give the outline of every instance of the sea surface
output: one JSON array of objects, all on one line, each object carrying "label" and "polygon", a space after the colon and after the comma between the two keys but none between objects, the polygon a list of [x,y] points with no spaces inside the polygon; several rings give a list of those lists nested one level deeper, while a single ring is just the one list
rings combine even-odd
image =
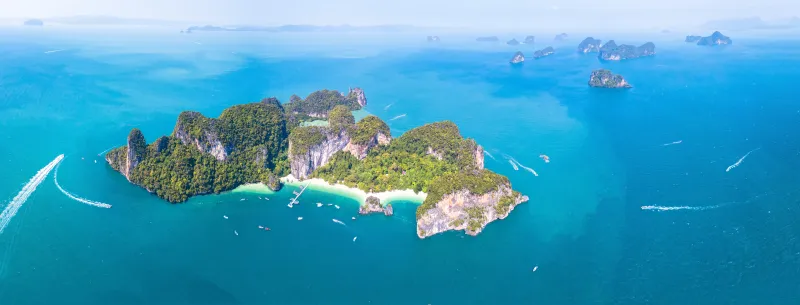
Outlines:
[{"label": "sea surface", "polygon": [[[517,49],[529,54],[547,44],[512,47],[501,44],[479,44],[467,36],[444,36],[441,44],[424,43],[424,35],[203,33],[183,35],[171,30],[138,29],[109,31],[45,27],[40,29],[1,28],[0,37],[0,208],[6,208],[39,171],[63,153],[64,159],[27,198],[0,235],[0,304],[572,304],[799,304],[800,285],[800,41],[777,38],[734,38],[734,46],[708,49],[684,43],[679,35],[623,36],[588,33],[600,39],[637,44],[654,39],[659,54],[651,58],[605,63],[574,51],[582,35],[554,45],[556,54],[512,68],[507,62]],[[420,240],[415,233],[415,202],[395,202],[395,216],[357,216],[357,200],[308,189],[293,209],[286,206],[294,187],[276,193],[238,192],[192,198],[185,204],[171,205],[132,185],[106,165],[100,154],[124,143],[130,128],[140,128],[149,141],[171,132],[179,112],[192,109],[215,117],[226,107],[274,96],[283,101],[324,88],[342,90],[357,86],[365,90],[369,102],[365,110],[386,120],[395,136],[426,123],[449,119],[458,124],[463,135],[475,139],[487,149],[486,167],[509,177],[514,188],[531,197],[504,220],[489,224],[477,238],[453,231]],[[634,87],[629,90],[599,90],[586,87],[591,70],[604,67],[623,75]],[[75,198],[110,204],[110,209],[94,207],[65,195],[54,183],[56,170],[59,185]],[[509,158],[537,172],[538,177],[523,168],[513,169]],[[552,162],[544,163],[538,155],[547,154]]]}]

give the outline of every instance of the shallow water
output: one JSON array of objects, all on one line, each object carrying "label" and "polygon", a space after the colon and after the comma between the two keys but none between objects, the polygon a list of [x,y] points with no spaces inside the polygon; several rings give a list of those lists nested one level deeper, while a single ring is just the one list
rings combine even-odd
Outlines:
[{"label": "shallow water", "polygon": [[[37,171],[61,153],[66,155],[58,175],[60,186],[79,197],[114,205],[104,210],[69,199],[57,189],[50,174],[0,235],[0,298],[3,304],[36,304],[71,301],[86,304],[162,303],[167,304],[307,304],[311,303],[552,304],[789,304],[800,297],[800,249],[797,224],[800,176],[793,170],[800,165],[800,107],[797,103],[800,59],[797,41],[738,40],[729,48],[700,48],[674,40],[658,41],[657,57],[618,63],[599,63],[595,57],[575,55],[573,43],[557,46],[555,55],[514,68],[506,64],[516,49],[452,41],[434,49],[414,37],[374,40],[351,36],[316,40],[285,35],[201,33],[190,35],[132,32],[67,34],[3,28],[0,32],[0,169],[0,196],[3,208]],[[141,128],[148,140],[170,133],[179,112],[192,109],[215,117],[228,106],[274,96],[285,102],[291,94],[305,95],[320,88],[344,90],[357,85],[365,89],[369,103],[365,110],[386,120],[395,136],[422,124],[440,120],[456,121],[463,135],[476,139],[495,159],[486,157],[486,167],[510,177],[514,187],[532,198],[515,209],[507,219],[490,224],[477,238],[453,231],[420,241],[414,233],[414,202],[397,202],[394,216],[358,217],[356,200],[308,189],[294,208],[286,208],[294,187],[269,195],[239,192],[194,198],[182,205],[170,205],[129,184],[97,155],[123,143],[130,128]],[[635,88],[625,91],[591,90],[586,85],[589,72],[603,66],[623,75]],[[703,206],[726,205],[709,210],[641,210],[641,206]],[[724,171],[750,150],[760,147],[734,170]],[[534,170],[540,176],[509,164],[508,158]],[[550,155],[551,163],[544,163],[538,155]]]}]

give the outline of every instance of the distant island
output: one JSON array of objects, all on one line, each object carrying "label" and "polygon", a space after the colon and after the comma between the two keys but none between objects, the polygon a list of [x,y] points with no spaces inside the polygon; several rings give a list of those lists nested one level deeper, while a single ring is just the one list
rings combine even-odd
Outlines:
[{"label": "distant island", "polygon": [[702,36],[698,36],[690,35],[685,37],[685,42],[690,43],[695,43],[701,39],[702,39]]},{"label": "distant island", "polygon": [[[388,202],[380,203],[381,194],[404,190],[422,195],[423,199],[416,212],[417,235],[422,238],[450,230],[464,230],[467,234],[476,235],[490,222],[504,218],[519,204],[529,199],[513,190],[507,178],[485,169],[483,148],[473,140],[463,138],[454,122],[445,121],[429,124],[410,130],[394,140],[387,124],[376,116],[368,116],[356,123],[351,111],[365,107],[367,100],[362,89],[353,88],[346,94],[333,90],[322,90],[311,93],[304,99],[292,95],[289,103],[282,104],[275,98],[266,98],[259,102],[228,107],[218,118],[209,118],[197,112],[187,111],[180,114],[171,135],[163,136],[148,145],[140,129],[132,129],[124,146],[112,150],[104,156],[108,164],[131,182],[172,203],[184,202],[191,196],[224,192],[245,184],[260,183],[274,190],[280,189],[283,180],[288,183],[297,179],[324,185],[340,184],[366,194],[360,213],[382,212],[388,216],[394,212]],[[329,126],[303,126],[303,122],[326,117]]]},{"label": "distant island", "polygon": [[601,40],[592,38],[593,37],[586,37],[578,46],[578,52],[582,53],[586,53],[599,52],[601,45]]},{"label": "distant island", "polygon": [[439,36],[427,36],[426,40],[428,41],[426,42],[439,42],[440,40]]},{"label": "distant island", "polygon": [[627,82],[622,76],[617,74],[613,74],[610,70],[602,69],[592,71],[588,84],[590,87],[605,88],[630,88],[631,86]]},{"label": "distant island", "polygon": [[525,58],[522,52],[519,51],[515,53],[515,54],[510,61],[511,64],[519,64],[524,62],[525,60]]},{"label": "distant island", "polygon": [[534,59],[538,59],[543,57],[551,55],[554,53],[554,49],[553,48],[548,46],[549,47],[543,48],[545,49],[535,51],[533,57]]},{"label": "distant island", "polygon": [[526,36],[523,42],[521,43],[526,44],[534,44],[535,40],[535,36]]},{"label": "distant island", "polygon": [[696,39],[696,45],[706,46],[727,45],[732,44],[732,40],[729,37],[722,34],[718,31],[714,31],[710,36],[703,37],[697,36],[687,36],[686,41],[691,43],[690,39]]},{"label": "distant island", "polygon": [[37,19],[29,19],[24,22],[23,25],[28,26],[43,26],[44,24],[45,23],[41,20]]},{"label": "distant island", "polygon": [[494,42],[499,41],[499,38],[496,36],[487,36],[485,37],[480,37],[476,38],[476,41],[481,42]]},{"label": "distant island", "polygon": [[568,34],[564,33],[562,33],[555,36],[554,41],[563,41],[567,39],[568,38]]},{"label": "distant island", "polygon": [[512,40],[507,41],[507,44],[510,45],[518,45],[521,43],[515,39],[510,39]]},{"label": "distant island", "polygon": [[614,40],[610,40],[600,48],[598,56],[601,60],[616,61],[656,55],[655,54],[655,46],[652,42],[648,42],[638,47],[624,44],[617,46]]}]

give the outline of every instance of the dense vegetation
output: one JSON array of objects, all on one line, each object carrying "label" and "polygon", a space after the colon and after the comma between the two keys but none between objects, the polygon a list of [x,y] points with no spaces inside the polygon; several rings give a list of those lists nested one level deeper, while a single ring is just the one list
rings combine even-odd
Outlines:
[{"label": "dense vegetation", "polygon": [[353,115],[350,110],[346,106],[340,105],[336,105],[328,114],[328,119],[329,125],[333,130],[340,131],[344,129],[350,129],[355,124],[355,120]]},{"label": "dense vegetation", "polygon": [[372,139],[380,132],[389,137],[392,135],[387,124],[379,118],[373,115],[371,115],[362,119],[356,124],[356,128],[351,133],[351,141],[356,144],[362,145],[368,143]]},{"label": "dense vegetation", "polygon": [[285,106],[286,112],[291,114],[300,115],[305,115],[315,117],[327,117],[328,112],[332,110],[336,105],[341,105],[352,111],[361,109],[356,97],[350,94],[346,96],[338,91],[325,89],[314,92],[308,95],[305,99],[301,99],[295,95],[290,100]]},{"label": "dense vegetation", "polygon": [[290,154],[294,156],[305,154],[310,148],[323,142],[326,138],[329,131],[328,127],[320,126],[305,126],[295,128],[289,136],[289,140],[292,144]]}]

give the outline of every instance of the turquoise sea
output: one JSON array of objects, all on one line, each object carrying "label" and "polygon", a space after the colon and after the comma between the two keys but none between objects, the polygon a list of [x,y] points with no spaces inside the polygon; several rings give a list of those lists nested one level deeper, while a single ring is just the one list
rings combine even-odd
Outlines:
[{"label": "turquoise sea", "polygon": [[[56,188],[52,171],[24,203],[0,236],[0,304],[599,304],[796,304],[800,298],[800,68],[800,40],[733,37],[735,45],[723,48],[705,48],[683,43],[681,36],[647,35],[574,34],[569,42],[554,45],[557,54],[516,67],[507,65],[514,51],[532,48],[475,43],[469,35],[442,35],[442,44],[425,44],[424,35],[200,33],[185,35],[151,29],[105,31],[47,27],[39,29],[1,28],[0,37],[0,208],[5,208],[36,173],[60,154],[66,155],[58,170],[59,185],[76,196],[113,205],[111,209],[97,208],[69,198]],[[123,144],[130,128],[141,128],[148,140],[170,133],[179,112],[193,109],[215,117],[228,106],[274,96],[283,101],[323,88],[343,90],[362,86],[368,97],[367,111],[388,121],[394,136],[431,121],[452,120],[487,149],[486,167],[509,177],[514,187],[532,198],[476,237],[450,232],[422,240],[415,236],[414,202],[396,202],[394,217],[357,217],[357,201],[313,190],[303,193],[298,206],[286,208],[293,188],[273,194],[239,192],[193,198],[184,204],[171,205],[132,185],[106,165],[99,153]],[[656,42],[656,57],[612,63],[573,52],[578,41],[588,35],[625,43]],[[604,67],[623,75],[635,87],[625,91],[589,89],[586,84],[591,70]],[[508,164],[509,157],[538,172],[538,177]],[[751,150],[738,167],[725,171]],[[545,164],[538,154],[548,154],[552,162]],[[315,202],[339,204],[317,208]]]}]

